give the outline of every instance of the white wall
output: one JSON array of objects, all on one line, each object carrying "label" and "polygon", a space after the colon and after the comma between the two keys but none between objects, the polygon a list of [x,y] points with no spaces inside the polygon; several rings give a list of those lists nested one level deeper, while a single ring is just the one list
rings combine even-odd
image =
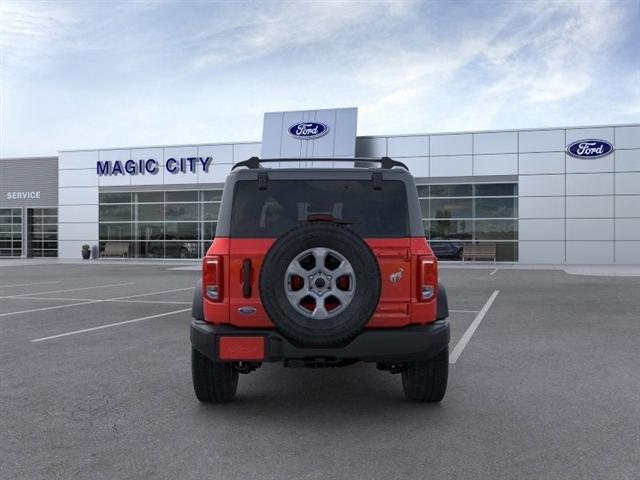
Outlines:
[{"label": "white wall", "polygon": [[80,258],[82,244],[97,245],[98,235],[98,177],[96,173],[96,163],[99,158],[99,151],[85,151],[83,152],[61,152],[59,156],[58,186],[59,192],[59,219],[58,236],[59,246],[58,257],[63,258]]},{"label": "white wall", "polygon": [[[390,156],[404,162],[418,179],[430,177],[478,177],[498,175],[517,175],[519,186],[519,259],[521,263],[640,263],[640,125],[588,128],[551,129],[466,133],[358,137],[355,144],[356,156],[373,157]],[[144,148],[59,153],[60,258],[78,258],[81,243],[97,244],[97,207],[99,186],[115,185],[135,188],[139,185],[159,185],[221,183],[235,163],[261,154],[261,142]],[[126,160],[130,158],[156,158],[161,167],[157,175],[102,177],[96,176],[96,160]],[[565,155],[565,145],[582,138],[603,138],[615,145],[615,152],[597,160],[581,160]],[[169,175],[164,168],[166,158],[176,157],[213,157],[213,164],[208,174],[199,167],[195,173]],[[300,146],[287,154],[300,156]],[[270,127],[265,124],[265,134]]]},{"label": "white wall", "polygon": [[[390,156],[406,163],[416,177],[478,177],[498,175],[517,175],[519,186],[519,258],[522,263],[620,263],[640,264],[640,249],[636,248],[640,240],[640,125],[440,134],[373,137],[358,137],[356,147],[356,156]],[[573,141],[587,138],[599,138],[611,142],[616,149],[612,154],[597,160],[580,160],[565,154],[565,147]]]},{"label": "white wall", "polygon": [[[260,142],[253,143],[193,145],[123,149],[112,149],[66,152],[60,152],[59,159],[58,185],[59,189],[59,258],[79,258],[82,244],[98,245],[98,201],[99,187],[115,186],[129,187],[133,190],[140,186],[157,185],[159,190],[171,185],[194,185],[194,189],[201,184],[222,184],[234,164],[260,154]],[[152,159],[158,161],[159,169],[157,174],[98,176],[96,167],[97,161],[117,160],[124,161],[129,160]],[[173,157],[177,159],[191,157],[213,157],[212,164],[206,173],[199,163],[195,173],[193,172],[170,174],[165,169],[166,160]]]}]

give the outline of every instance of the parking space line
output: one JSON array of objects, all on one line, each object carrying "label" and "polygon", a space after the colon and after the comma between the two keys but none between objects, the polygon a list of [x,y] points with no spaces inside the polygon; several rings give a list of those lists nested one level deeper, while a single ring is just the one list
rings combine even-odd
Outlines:
[{"label": "parking space line", "polygon": [[60,281],[45,281],[43,282],[38,282],[22,284],[4,285],[0,285],[0,288],[7,288],[20,287],[27,286],[40,285],[45,284],[60,283]]},{"label": "parking space line", "polygon": [[150,319],[162,317],[180,313],[182,313],[192,310],[189,308],[148,316],[134,319],[120,322],[113,323],[85,329],[69,332],[41,338],[30,340],[33,343],[79,334],[108,328],[142,321]]},{"label": "parking space line", "polygon": [[492,276],[499,271],[498,270],[497,268],[495,269],[491,272],[490,271],[489,275]]},{"label": "parking space line", "polygon": [[3,317],[15,315],[27,313],[30,313],[44,311],[57,309],[66,308],[83,305],[87,305],[101,302],[101,300],[97,300],[95,301],[88,301],[70,304],[59,305],[26,310],[13,312],[0,313],[0,317]]},{"label": "parking space line", "polygon": [[[15,298],[8,298],[8,300],[25,300],[48,301],[60,301],[83,302],[95,301],[93,299],[85,298],[54,297],[17,297]],[[192,302],[182,301],[167,301],[145,300],[132,300],[110,299],[99,299],[104,302],[127,303],[156,304],[176,304],[181,305],[192,304]]]},{"label": "parking space line", "polygon": [[17,295],[1,296],[0,299],[12,298],[17,297],[26,297],[30,295],[38,295],[54,293],[61,293],[65,292],[87,290],[101,288],[107,288],[121,286],[125,286],[134,285],[136,282],[128,282],[126,283],[110,284],[94,286],[90,287],[82,287],[70,289],[65,289],[53,291],[35,292],[20,294]]},{"label": "parking space line", "polygon": [[[21,311],[0,313],[0,317],[4,317],[9,316],[27,313],[58,309],[67,308],[78,306],[109,302],[119,300],[124,300],[132,298],[169,293],[193,289],[195,287],[187,287],[185,288],[177,289],[146,293],[108,299],[100,299],[87,301],[83,301],[76,303],[39,308]],[[9,296],[10,297],[0,297],[9,299],[16,298],[28,298],[30,297],[18,296],[13,297]],[[51,298],[51,300],[56,300],[55,298]],[[151,302],[155,304],[160,302]]]},{"label": "parking space line", "polygon": [[165,301],[145,300],[108,300],[115,302],[120,303],[124,303],[155,304],[165,304],[186,305],[192,305],[192,301]]},{"label": "parking space line", "polygon": [[449,364],[455,364],[477,328],[480,324],[496,298],[499,294],[499,290],[495,290],[491,295],[481,310],[480,310],[451,353],[449,359]]},{"label": "parking space line", "polygon": [[195,288],[192,286],[183,288],[167,290],[163,291],[146,293],[127,296],[120,297],[116,297],[116,298],[111,300],[121,300],[146,296],[162,294],[183,291],[188,290],[192,290]]}]

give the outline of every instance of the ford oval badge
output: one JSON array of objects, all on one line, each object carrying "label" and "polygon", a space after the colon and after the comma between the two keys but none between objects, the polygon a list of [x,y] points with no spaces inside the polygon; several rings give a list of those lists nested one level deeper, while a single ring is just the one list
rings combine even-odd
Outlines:
[{"label": "ford oval badge", "polygon": [[290,135],[296,138],[303,139],[314,139],[322,136],[328,133],[329,127],[323,123],[315,122],[300,122],[302,123],[297,123],[289,127],[288,131]]},{"label": "ford oval badge", "polygon": [[574,142],[567,146],[566,152],[573,157],[585,159],[595,159],[603,157],[611,153],[614,149],[613,145],[607,141],[596,139],[585,139]]},{"label": "ford oval badge", "polygon": [[238,308],[238,312],[245,315],[248,315],[256,313],[257,309],[255,307],[249,306],[243,306]]}]

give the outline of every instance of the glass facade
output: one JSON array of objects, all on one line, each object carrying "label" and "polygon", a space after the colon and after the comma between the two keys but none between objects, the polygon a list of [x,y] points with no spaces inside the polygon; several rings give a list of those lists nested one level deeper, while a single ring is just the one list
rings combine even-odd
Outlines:
[{"label": "glass facade", "polygon": [[99,193],[99,248],[102,255],[108,254],[110,249],[106,248],[109,243],[127,244],[129,257],[198,258],[203,256],[215,235],[222,190],[183,190],[179,191],[111,192]]},{"label": "glass facade", "polygon": [[0,257],[20,257],[22,254],[22,208],[4,208],[0,210]]},{"label": "glass facade", "polygon": [[27,231],[29,239],[29,257],[58,257],[58,208],[29,208],[27,212],[28,217],[27,222],[28,227]]},{"label": "glass facade", "polygon": [[421,185],[417,187],[423,214],[425,233],[435,253],[440,257],[449,260],[462,260],[465,245],[489,245],[495,247],[497,261],[517,261],[518,257],[518,183],[479,183],[477,184],[439,184]]}]

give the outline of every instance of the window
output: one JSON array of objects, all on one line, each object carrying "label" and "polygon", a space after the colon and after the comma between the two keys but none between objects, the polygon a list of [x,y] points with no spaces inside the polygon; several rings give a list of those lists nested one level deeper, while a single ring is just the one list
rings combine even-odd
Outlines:
[{"label": "window", "polygon": [[459,185],[430,185],[430,197],[472,197],[472,184],[461,184]]},{"label": "window", "polygon": [[18,257],[22,255],[22,210],[18,208],[16,209],[10,209],[0,209],[0,257]]},{"label": "window", "polygon": [[187,190],[183,191],[109,192],[100,193],[99,220],[99,229],[100,249],[103,250],[108,242],[128,243],[130,255],[137,257],[161,257],[198,258],[203,256],[214,238],[222,190]]},{"label": "window", "polygon": [[58,253],[58,208],[34,208],[28,210],[28,229],[29,241],[28,245],[30,257],[57,257]]},{"label": "window", "polygon": [[503,198],[475,198],[475,218],[517,218],[517,198],[513,197],[507,197]]},{"label": "window", "polygon": [[99,196],[99,203],[131,203],[131,199],[132,195],[131,193],[101,193]]},{"label": "window", "polygon": [[423,214],[425,233],[435,253],[446,259],[460,260],[465,244],[476,243],[487,243],[495,245],[497,261],[517,261],[518,221],[517,223],[518,187],[517,183],[477,183],[467,184],[418,185],[417,189]]},{"label": "window", "polygon": [[397,181],[385,181],[380,190],[374,190],[371,181],[340,180],[312,181],[277,180],[269,182],[267,190],[259,190],[256,181],[240,181],[236,184],[232,214],[231,229],[231,237],[276,237],[306,220],[309,215],[318,214],[329,215],[351,227],[355,231],[364,237],[396,237],[408,235],[407,201],[404,183]]},{"label": "window", "polygon": [[431,198],[428,214],[429,218],[443,219],[450,218],[473,218],[472,210],[473,208],[471,198],[457,198],[453,199]]}]

